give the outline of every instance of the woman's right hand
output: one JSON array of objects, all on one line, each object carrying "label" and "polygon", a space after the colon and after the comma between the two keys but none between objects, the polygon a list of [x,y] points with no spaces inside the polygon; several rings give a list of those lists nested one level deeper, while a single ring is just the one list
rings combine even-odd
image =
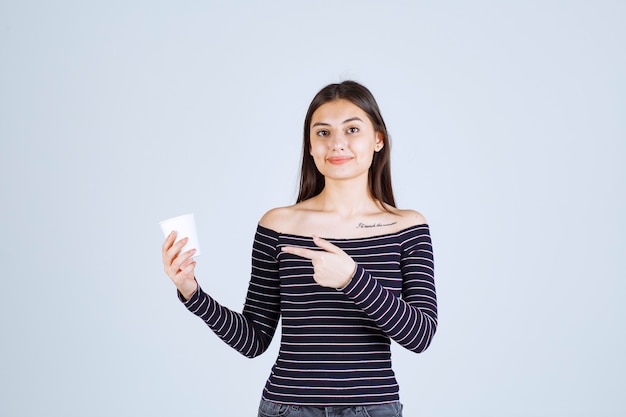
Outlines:
[{"label": "woman's right hand", "polygon": [[162,254],[164,269],[165,272],[175,285],[185,299],[187,300],[196,292],[198,285],[195,276],[195,269],[196,263],[192,257],[196,251],[195,249],[182,253],[180,252],[189,239],[186,237],[175,243],[176,236],[176,232],[174,231],[168,235],[163,244],[162,249]]}]

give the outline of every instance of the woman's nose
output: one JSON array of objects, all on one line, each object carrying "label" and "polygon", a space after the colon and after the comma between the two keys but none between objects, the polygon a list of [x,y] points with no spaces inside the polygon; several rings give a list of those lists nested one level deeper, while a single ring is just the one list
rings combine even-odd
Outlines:
[{"label": "woman's nose", "polygon": [[331,146],[333,151],[334,150],[343,150],[345,147],[345,142],[344,138],[339,135],[336,135],[333,140]]}]

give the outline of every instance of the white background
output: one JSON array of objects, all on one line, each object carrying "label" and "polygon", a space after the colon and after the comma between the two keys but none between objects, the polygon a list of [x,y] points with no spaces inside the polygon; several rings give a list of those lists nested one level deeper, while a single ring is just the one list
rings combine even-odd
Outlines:
[{"label": "white background", "polygon": [[250,361],[224,344],[177,301],[174,288],[161,269],[159,220],[195,211],[203,252],[196,272],[203,287],[223,304],[241,311],[249,277],[251,244],[258,219],[271,207],[292,204],[296,195],[303,117],[313,95],[326,84],[352,78],[371,88],[379,103],[393,139],[392,166],[398,206],[420,210],[430,222],[435,248],[440,317],[438,334],[428,351],[418,356],[394,345],[394,359],[406,416],[556,416],[625,416],[626,240],[626,75],[626,5],[620,1],[208,1],[1,1],[0,6],[0,266],[0,416],[253,416],[277,350],[278,339],[262,357]]}]

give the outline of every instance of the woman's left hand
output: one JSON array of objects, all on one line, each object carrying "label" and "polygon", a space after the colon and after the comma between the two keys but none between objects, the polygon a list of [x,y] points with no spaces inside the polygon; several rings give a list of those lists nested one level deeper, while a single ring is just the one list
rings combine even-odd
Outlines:
[{"label": "woman's left hand", "polygon": [[322,251],[308,249],[304,248],[287,246],[282,248],[282,251],[288,253],[303,257],[311,260],[314,268],[314,279],[319,285],[336,289],[345,287],[351,279],[356,269],[356,264],[353,259],[340,248],[325,240],[313,235],[313,241]]}]

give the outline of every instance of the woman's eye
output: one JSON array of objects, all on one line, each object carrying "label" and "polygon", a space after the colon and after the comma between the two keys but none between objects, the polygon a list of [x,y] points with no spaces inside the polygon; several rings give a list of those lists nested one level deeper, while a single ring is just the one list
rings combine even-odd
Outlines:
[{"label": "woman's eye", "polygon": [[319,130],[316,132],[317,136],[328,136],[329,133],[328,130]]},{"label": "woman's eye", "polygon": [[351,127],[347,129],[347,132],[350,133],[356,133],[360,130],[359,129],[358,127]]}]

